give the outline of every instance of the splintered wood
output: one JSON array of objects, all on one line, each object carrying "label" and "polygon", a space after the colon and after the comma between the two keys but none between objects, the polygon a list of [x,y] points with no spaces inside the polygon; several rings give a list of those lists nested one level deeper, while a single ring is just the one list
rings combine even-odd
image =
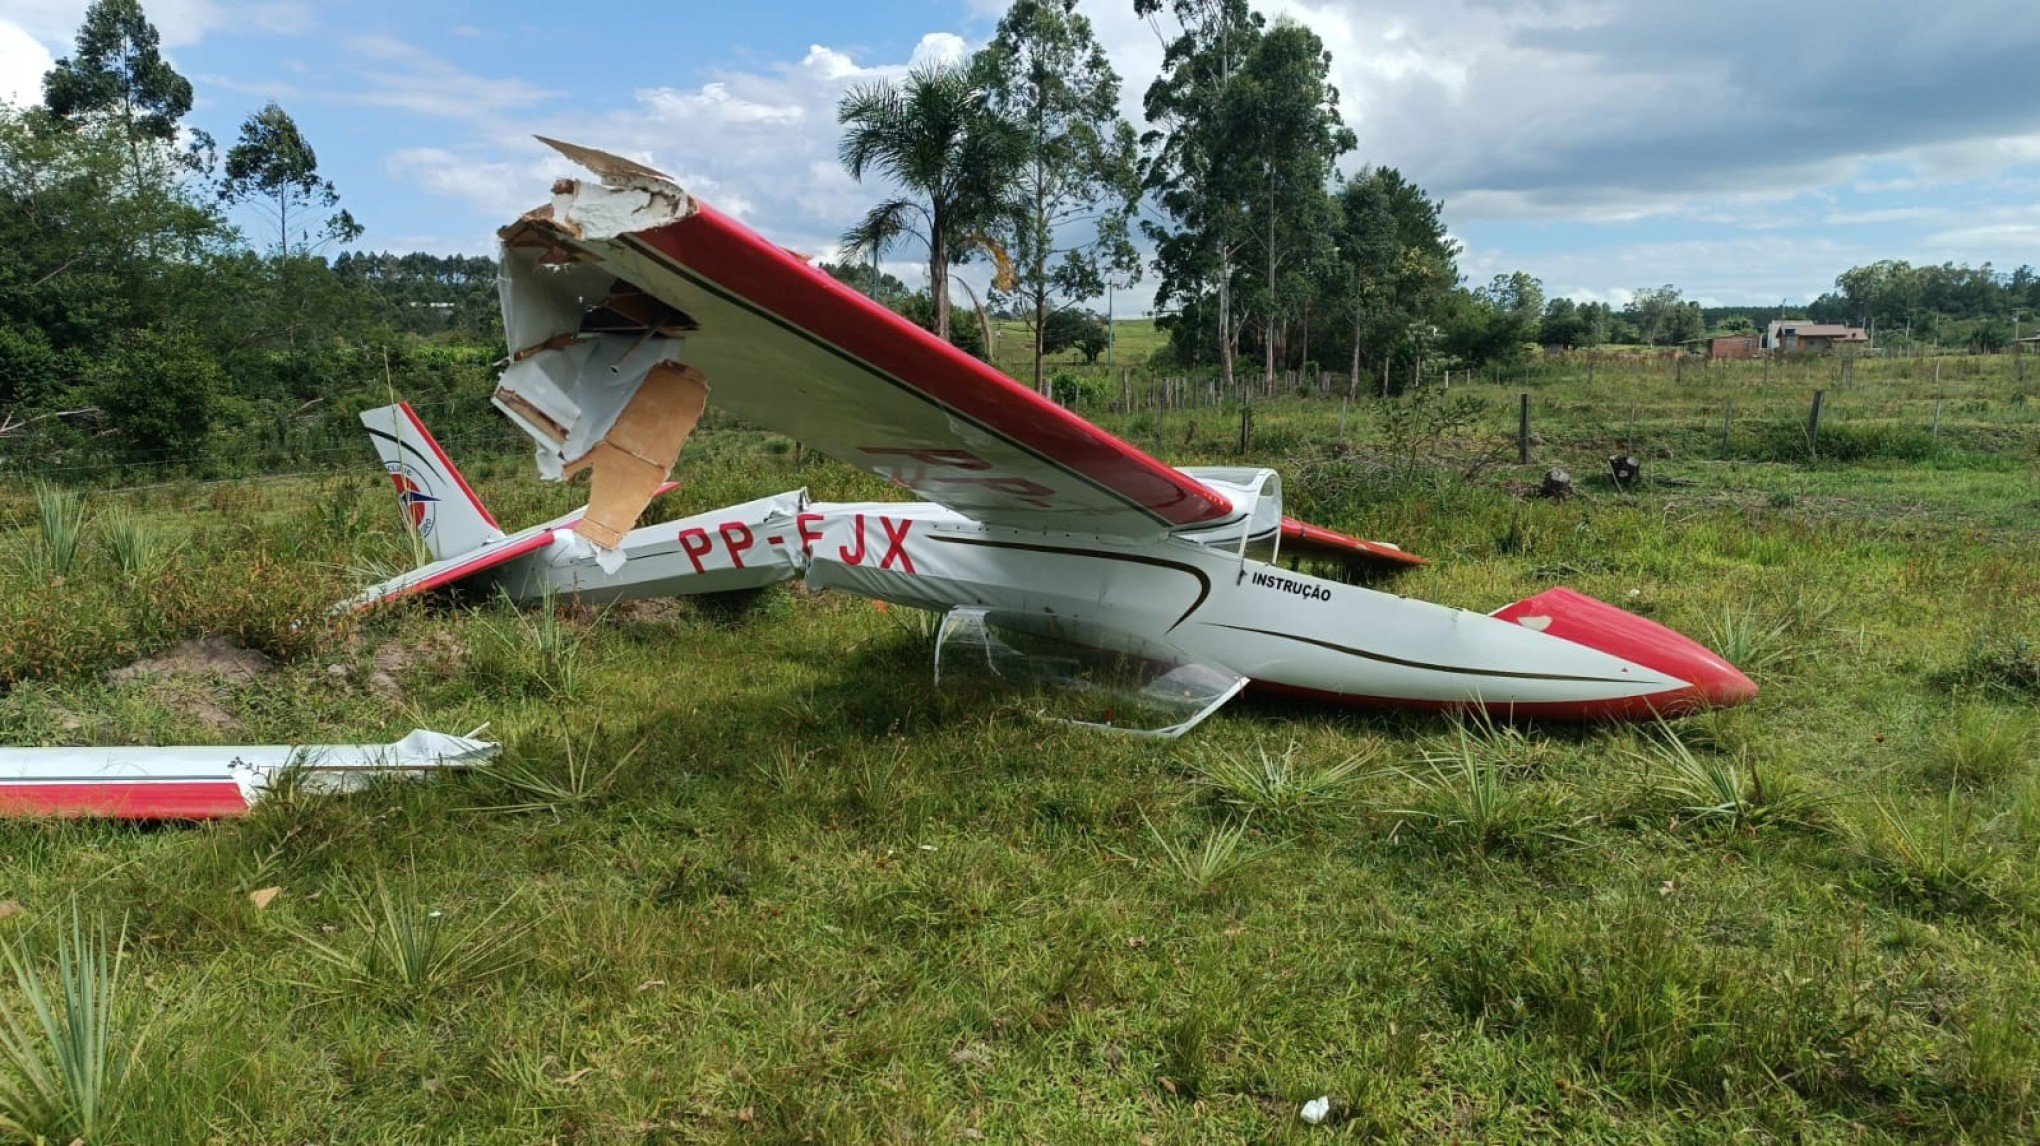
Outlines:
[{"label": "splintered wood", "polygon": [[693,367],[667,362],[653,367],[606,437],[586,454],[566,465],[564,475],[570,477],[586,470],[591,476],[587,511],[573,529],[600,548],[615,550],[669,475],[677,457],[705,409],[708,393],[705,376]]}]

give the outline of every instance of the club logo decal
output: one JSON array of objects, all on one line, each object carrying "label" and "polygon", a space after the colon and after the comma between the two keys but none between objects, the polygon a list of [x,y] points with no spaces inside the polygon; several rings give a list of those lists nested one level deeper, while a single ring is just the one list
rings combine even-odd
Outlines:
[{"label": "club logo decal", "polygon": [[399,502],[411,525],[423,538],[432,535],[435,522],[433,508],[441,499],[431,492],[429,480],[420,472],[407,465],[395,463],[389,467],[389,475],[397,491]]}]

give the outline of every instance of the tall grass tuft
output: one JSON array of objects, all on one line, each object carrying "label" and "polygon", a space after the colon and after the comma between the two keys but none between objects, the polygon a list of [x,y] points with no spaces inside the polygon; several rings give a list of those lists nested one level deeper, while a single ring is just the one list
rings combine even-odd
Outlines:
[{"label": "tall grass tuft", "polygon": [[2020,634],[1979,634],[1968,646],[1960,660],[1936,674],[1936,679],[1946,688],[1974,688],[2016,699],[2040,695],[2040,645]]},{"label": "tall grass tuft", "polygon": [[1372,750],[1330,763],[1299,759],[1299,745],[1293,742],[1279,754],[1271,756],[1265,746],[1257,743],[1251,754],[1218,751],[1194,765],[1201,781],[1223,801],[1252,814],[1261,814],[1281,820],[1301,819],[1348,801],[1355,786],[1367,777],[1367,766],[1374,754]]},{"label": "tall grass tuft", "polygon": [[1695,753],[1670,726],[1660,725],[1654,734],[1648,734],[1643,750],[1629,752],[1631,757],[1641,763],[1655,789],[1674,803],[1678,817],[1689,826],[1735,833],[1749,831],[1766,824],[1817,825],[1824,806],[1816,796],[1766,778],[1759,766],[1745,758],[1716,752]]},{"label": "tall grass tuft", "polygon": [[357,938],[352,944],[334,944],[302,933],[298,937],[333,976],[328,986],[344,994],[362,994],[382,1001],[409,1004],[448,989],[475,984],[509,971],[524,959],[519,943],[526,928],[497,926],[511,899],[464,926],[449,922],[443,910],[426,908],[410,894],[394,894],[378,877],[371,891],[358,892],[348,914]]},{"label": "tall grass tuft", "polygon": [[1415,784],[1425,797],[1420,806],[1392,810],[1392,815],[1429,821],[1442,839],[1481,854],[1548,841],[1565,841],[1554,805],[1510,777],[1521,739],[1515,729],[1498,729],[1484,718],[1460,721],[1453,744],[1448,750],[1426,753],[1421,770],[1397,772]]},{"label": "tall grass tuft", "polygon": [[152,526],[126,507],[114,507],[99,514],[96,521],[109,555],[122,578],[131,582],[141,580],[154,573],[167,553],[162,543],[162,538]]},{"label": "tall grass tuft", "polygon": [[1768,624],[1750,613],[1726,609],[1707,624],[1703,641],[1724,659],[1746,673],[1781,672],[1801,656],[1801,649],[1793,640],[1791,620],[1783,620]]},{"label": "tall grass tuft", "polygon": [[30,578],[44,582],[69,576],[75,567],[86,534],[87,514],[84,500],[74,492],[43,482],[38,482],[34,493],[39,531],[31,546],[24,551],[23,561]]},{"label": "tall grass tuft", "polygon": [[146,1031],[123,1023],[118,1017],[124,945],[120,937],[86,928],[74,901],[68,932],[59,932],[54,991],[33,967],[34,955],[19,945],[9,945],[5,956],[29,1013],[26,1020],[12,1005],[0,1005],[0,1060],[7,1072],[0,1080],[0,1127],[33,1142],[107,1142],[122,1114],[124,1092]]},{"label": "tall grass tuft", "polygon": [[585,635],[563,616],[556,592],[549,586],[529,609],[519,608],[505,592],[502,602],[504,617],[482,619],[480,626],[487,639],[481,645],[484,673],[500,684],[507,684],[522,691],[562,701],[574,698],[584,685],[581,658]]},{"label": "tall grass tuft", "polygon": [[1939,813],[1919,827],[1880,800],[1875,804],[1879,821],[1860,833],[1857,842],[1872,881],[1893,898],[1930,911],[1976,916],[2003,907],[1999,875],[2008,856],[1969,834],[1969,819],[1950,790]]},{"label": "tall grass tuft", "polygon": [[1161,854],[1160,868],[1193,893],[1200,895],[1209,894],[1267,855],[1271,849],[1245,847],[1247,824],[1243,821],[1215,829],[1199,843],[1175,842],[1167,837],[1150,821],[1146,821],[1148,833]]},{"label": "tall grass tuft", "polygon": [[562,737],[564,767],[556,770],[543,768],[520,756],[517,760],[496,766],[490,774],[509,791],[511,801],[475,810],[513,814],[543,812],[559,817],[562,812],[592,806],[609,794],[616,778],[644,745],[642,741],[612,757],[599,742],[599,732],[578,744],[570,734]]},{"label": "tall grass tuft", "polygon": [[1968,708],[1959,714],[1952,729],[1925,758],[1925,778],[1939,787],[1977,788],[1992,785],[2027,771],[2031,763],[2031,727],[2027,718],[1995,712],[1986,708]]}]

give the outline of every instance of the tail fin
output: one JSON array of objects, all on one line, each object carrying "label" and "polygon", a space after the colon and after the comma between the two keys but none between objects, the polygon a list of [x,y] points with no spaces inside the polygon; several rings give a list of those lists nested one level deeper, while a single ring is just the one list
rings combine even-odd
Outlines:
[{"label": "tail fin", "polygon": [[364,411],[360,416],[396,489],[407,522],[426,543],[435,560],[459,556],[503,536],[501,529],[407,402]]}]

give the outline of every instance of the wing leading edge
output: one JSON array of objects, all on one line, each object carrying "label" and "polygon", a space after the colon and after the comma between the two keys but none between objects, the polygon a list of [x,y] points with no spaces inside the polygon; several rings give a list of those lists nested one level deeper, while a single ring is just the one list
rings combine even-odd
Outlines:
[{"label": "wing leading edge", "polygon": [[[562,180],[552,203],[503,231],[505,327],[512,332],[513,360],[498,392],[498,404],[540,442],[541,466],[568,471],[621,428],[635,434],[627,389],[666,367],[698,372],[719,406],[987,524],[1146,538],[1234,515],[1230,499],[1037,394],[828,276],[642,168],[565,147],[562,151],[604,177],[604,185]],[[633,454],[654,464],[679,447],[672,441]]]}]

